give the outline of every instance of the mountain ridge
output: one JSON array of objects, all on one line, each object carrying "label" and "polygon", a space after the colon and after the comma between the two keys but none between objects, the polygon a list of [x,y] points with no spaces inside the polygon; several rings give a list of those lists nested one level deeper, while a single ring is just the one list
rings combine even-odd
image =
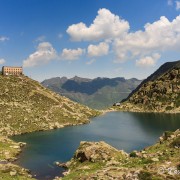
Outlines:
[{"label": "mountain ridge", "polygon": [[146,79],[125,99],[121,101],[121,106],[115,109],[132,111],[145,112],[169,112],[179,113],[180,111],[180,59],[179,61],[169,62],[168,62],[164,64]]},{"label": "mountain ridge", "polygon": [[41,84],[46,87],[50,89],[75,101],[81,103],[90,107],[91,108],[96,108],[101,109],[109,107],[114,101],[118,101],[120,97],[122,99],[126,97],[127,97],[130,92],[137,87],[137,85],[142,81],[135,78],[127,79],[123,77],[109,78],[103,77],[98,77],[94,79],[83,78],[76,76],[74,77],[69,79],[65,77],[59,78],[61,77],[57,77],[49,79],[44,80]]},{"label": "mountain ridge", "polygon": [[180,60],[172,62],[167,62],[162,65],[153,73],[145,79],[138,85],[136,89],[131,92],[127,98],[122,100],[121,102],[123,102],[127,100],[131,97],[131,95],[138,91],[142,85],[146,83],[147,81],[151,81],[155,80],[158,76],[160,76],[167,71],[171,69],[175,66],[178,65],[176,66],[180,67]]}]

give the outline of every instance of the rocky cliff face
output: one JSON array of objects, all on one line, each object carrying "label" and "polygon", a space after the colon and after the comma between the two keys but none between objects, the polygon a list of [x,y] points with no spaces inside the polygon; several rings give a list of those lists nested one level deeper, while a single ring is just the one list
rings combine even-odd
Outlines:
[{"label": "rocky cliff face", "polygon": [[[155,179],[159,180],[170,179],[175,180],[180,179],[180,159],[179,155],[180,141],[180,130],[176,130],[175,132],[166,132],[160,137],[158,142],[154,145],[146,148],[140,152],[134,151],[132,153],[128,154],[122,151],[117,150],[104,142],[81,142],[80,146],[75,153],[74,157],[70,161],[66,163],[68,170],[65,174],[64,180],[68,179],[79,180],[92,180],[96,179],[119,180],[151,180]],[[55,179],[61,179],[60,177]]]},{"label": "rocky cliff face", "polygon": [[180,112],[180,61],[175,61],[177,62],[170,63],[166,63],[144,81],[141,84],[128,98],[122,102],[121,106],[116,109],[134,111],[156,112]]},{"label": "rocky cliff face", "polygon": [[41,85],[37,82],[27,77],[23,76],[18,77],[14,76],[0,76],[0,134],[5,135],[12,135],[30,132],[51,129],[60,128],[67,125],[72,125],[81,124],[89,122],[89,118],[98,115],[96,114],[100,113],[87,107],[74,102],[51,91],[47,89]]}]

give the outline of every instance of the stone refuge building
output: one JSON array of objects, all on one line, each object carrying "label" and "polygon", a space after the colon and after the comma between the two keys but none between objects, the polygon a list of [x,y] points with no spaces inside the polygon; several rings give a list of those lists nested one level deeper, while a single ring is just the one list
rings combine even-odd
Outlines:
[{"label": "stone refuge building", "polygon": [[2,69],[2,74],[5,75],[17,75],[18,76],[23,74],[23,68],[21,67],[15,67],[7,66],[3,66]]}]

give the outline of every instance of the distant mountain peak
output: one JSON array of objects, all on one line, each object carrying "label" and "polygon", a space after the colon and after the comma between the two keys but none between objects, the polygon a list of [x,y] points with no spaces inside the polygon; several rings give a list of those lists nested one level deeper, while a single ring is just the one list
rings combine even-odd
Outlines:
[{"label": "distant mountain peak", "polygon": [[80,103],[87,105],[92,108],[99,108],[99,109],[107,107],[114,103],[114,101],[118,101],[120,97],[120,99],[127,97],[130,92],[137,87],[141,81],[136,79],[129,79],[127,80],[123,77],[110,78],[104,77],[98,77],[94,79],[84,78],[77,76],[74,77],[69,79],[65,78],[64,82],[63,80],[62,82],[62,78],[58,79],[53,78],[42,82],[42,85],[49,88],[54,91]]},{"label": "distant mountain peak", "polygon": [[73,76],[75,77],[68,79],[71,80],[78,82],[87,82],[92,81],[92,79],[79,77],[80,76]]}]

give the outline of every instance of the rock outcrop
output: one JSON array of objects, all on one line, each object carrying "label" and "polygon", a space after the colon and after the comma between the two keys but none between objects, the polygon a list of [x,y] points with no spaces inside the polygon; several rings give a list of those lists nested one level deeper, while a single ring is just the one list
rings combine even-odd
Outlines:
[{"label": "rock outcrop", "polygon": [[71,180],[69,179],[78,180],[92,180],[96,179],[111,180],[147,180],[156,179],[160,180],[169,179],[175,180],[180,179],[180,131],[179,129],[174,132],[166,132],[160,137],[158,142],[154,145],[146,148],[139,152],[135,151],[129,154],[118,150],[112,147],[104,142],[81,142],[80,146],[75,153],[74,157],[70,161],[65,164],[69,169],[65,174],[64,178],[55,178],[58,179]]},{"label": "rock outcrop", "polygon": [[99,112],[91,109],[87,107],[74,102],[65,97],[59,95],[49,90],[44,87],[39,83],[27,77],[23,76],[4,76],[0,75],[0,134],[10,136],[25,133],[36,131],[54,129],[59,128],[70,125],[74,125],[88,123],[90,117],[96,116]]},{"label": "rock outcrop", "polygon": [[22,142],[16,143],[8,138],[3,136],[0,136],[0,179],[5,180],[9,180],[11,179],[16,180],[14,179],[23,180],[33,180],[32,176],[30,175],[28,170],[11,163],[17,159],[17,155],[21,152],[22,146],[23,148],[26,144]]},{"label": "rock outcrop", "polygon": [[175,62],[167,63],[161,67],[154,73],[141,83],[134,92],[130,94],[130,95],[127,100],[122,101],[121,105],[115,108],[119,110],[129,111],[142,112],[158,112],[179,113],[180,111],[180,61]]},{"label": "rock outcrop", "polygon": [[[122,150],[121,152],[114,148],[108,144],[102,141],[98,142],[88,142],[82,141],[80,144],[80,146],[76,152],[74,156],[74,159],[78,159],[81,163],[86,161],[93,162],[106,162],[110,160],[111,160],[112,157],[116,158],[119,157],[120,153],[124,157],[128,155],[124,152]],[[115,156],[118,155],[117,157]]]}]

